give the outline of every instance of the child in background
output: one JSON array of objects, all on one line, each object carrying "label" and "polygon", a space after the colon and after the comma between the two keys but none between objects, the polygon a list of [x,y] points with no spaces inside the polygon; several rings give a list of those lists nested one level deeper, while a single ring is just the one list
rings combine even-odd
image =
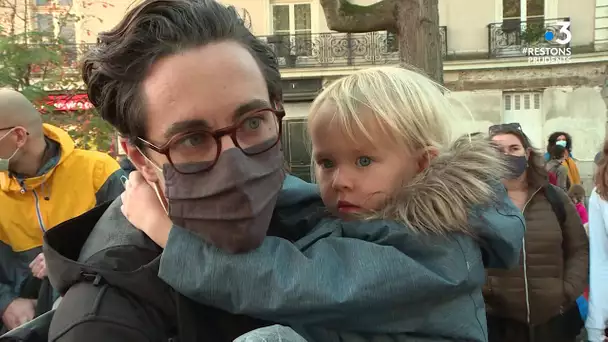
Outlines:
[{"label": "child in background", "polygon": [[[568,194],[570,198],[574,204],[580,217],[586,232],[588,236],[589,234],[588,213],[584,203],[586,195],[584,188],[579,184],[575,184],[570,187]],[[582,320],[585,321],[587,317],[588,313],[588,298],[589,288],[587,288],[582,296],[578,297],[576,301]]]},{"label": "child in background", "polygon": [[585,209],[584,201],[586,196],[584,188],[578,184],[573,184],[568,192],[569,196],[575,205],[576,208],[583,224],[588,235],[588,215],[586,207]]}]

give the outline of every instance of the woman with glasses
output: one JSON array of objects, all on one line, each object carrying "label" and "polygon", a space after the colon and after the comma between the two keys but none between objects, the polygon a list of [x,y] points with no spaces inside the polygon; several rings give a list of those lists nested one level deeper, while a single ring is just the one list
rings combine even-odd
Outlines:
[{"label": "woman with glasses", "polygon": [[487,282],[484,293],[487,308],[489,342],[573,342],[580,331],[582,324],[575,301],[583,292],[587,283],[588,261],[588,243],[586,234],[576,210],[565,192],[549,183],[542,156],[533,147],[519,125],[515,123],[490,127],[490,138],[504,154],[511,166],[511,175],[502,181],[507,189],[509,197],[522,212],[525,219],[527,228],[519,267],[511,270],[489,269]]}]

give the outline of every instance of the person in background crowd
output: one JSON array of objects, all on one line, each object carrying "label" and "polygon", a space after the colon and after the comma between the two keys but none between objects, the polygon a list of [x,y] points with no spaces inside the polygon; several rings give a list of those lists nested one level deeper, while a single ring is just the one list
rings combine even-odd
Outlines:
[{"label": "person in background crowd", "polygon": [[588,277],[588,240],[576,209],[565,192],[549,183],[542,156],[536,152],[518,123],[493,126],[489,129],[491,138],[505,154],[512,165],[512,175],[503,181],[511,198],[523,213],[526,223],[526,230],[520,268],[512,270],[501,270],[489,269],[487,284],[484,292],[488,316],[489,342],[574,342],[582,327],[582,322],[576,301],[586,288]]},{"label": "person in background crowd", "polygon": [[550,151],[553,146],[558,145],[566,148],[568,154],[563,163],[568,170],[568,177],[571,185],[576,184],[582,184],[579,171],[575,161],[572,154],[572,138],[568,133],[564,132],[554,132],[549,136],[548,140],[547,151],[544,156],[546,161],[549,161],[551,158]]},{"label": "person in background crowd", "polygon": [[545,168],[549,175],[549,179],[551,182],[554,177],[552,184],[557,186],[561,188],[567,192],[570,187],[570,182],[568,176],[568,169],[563,164],[567,156],[566,148],[559,145],[555,145],[549,150],[550,156],[550,160],[546,162]]},{"label": "person in background crowd", "polygon": [[585,207],[585,200],[586,194],[584,189],[582,185],[574,185],[569,189],[568,194],[573,203],[574,203],[580,218],[587,232],[588,232],[588,213]]},{"label": "person in background crowd", "polygon": [[[485,280],[483,259],[492,267],[509,268],[518,264],[524,230],[523,217],[509,199],[499,179],[508,171],[504,161],[487,139],[465,137],[453,142],[448,124],[453,109],[441,87],[424,76],[400,66],[363,69],[334,82],[321,93],[311,106],[308,122],[312,142],[316,179],[328,213],[311,233],[294,245],[283,239],[267,237],[259,248],[247,254],[228,255],[194,233],[215,228],[213,222],[185,221],[164,211],[152,188],[137,172],[132,174],[123,196],[123,212],[129,221],[164,248],[159,276],[179,292],[203,304],[214,306],[235,314],[243,314],[288,325],[307,340],[319,342],[366,340],[476,341],[486,342],[485,312],[481,290]],[[196,177],[206,177],[225,171],[214,168]],[[258,331],[250,333],[262,342],[267,334]],[[209,145],[201,144],[201,154],[215,158],[215,153],[204,153]],[[251,135],[266,132],[265,126],[259,126]],[[276,327],[269,327],[270,334],[284,333]],[[281,336],[284,341],[293,341],[293,336]],[[243,153],[234,148],[223,153]]]},{"label": "person in background crowd", "polygon": [[595,175],[595,187],[590,195],[589,204],[589,229],[590,251],[590,287],[588,316],[585,324],[587,333],[587,340],[591,342],[605,342],[607,333],[608,323],[608,157],[608,139],[604,145],[602,153]]},{"label": "person in background crowd", "polygon": [[127,156],[120,157],[119,164],[121,168],[127,175],[136,170],[136,168],[133,164],[128,158]]},{"label": "person in background crowd", "polygon": [[[588,236],[588,213],[584,203],[586,195],[583,186],[578,184],[574,185],[569,189],[568,194],[573,203],[574,203],[582,223]],[[576,302],[583,320],[587,319],[588,309],[588,286],[583,295],[578,298]]]},{"label": "person in background crowd", "polygon": [[34,277],[41,279],[46,277],[45,259],[41,252],[44,233],[59,224],[83,213],[98,204],[115,199],[124,189],[119,177],[123,174],[117,162],[108,155],[103,153],[76,149],[72,140],[66,132],[56,127],[43,123],[40,115],[32,104],[19,92],[0,89],[0,207],[2,211],[0,218],[0,311],[4,328],[10,330],[32,319],[35,312],[35,300],[21,297],[26,284]]}]

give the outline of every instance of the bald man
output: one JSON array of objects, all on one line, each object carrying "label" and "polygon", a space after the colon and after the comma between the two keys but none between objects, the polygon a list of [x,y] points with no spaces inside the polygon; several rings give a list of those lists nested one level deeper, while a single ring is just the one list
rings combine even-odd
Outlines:
[{"label": "bald man", "polygon": [[44,233],[58,224],[80,215],[98,204],[113,200],[123,192],[122,178],[124,174],[117,162],[107,154],[76,149],[73,141],[66,132],[56,127],[42,123],[41,117],[34,106],[21,94],[12,90],[0,90],[0,279],[0,311],[4,328],[10,330],[34,318],[35,300],[23,298],[25,283],[37,283],[30,280],[37,278],[42,279],[46,278],[46,268],[41,249]]}]

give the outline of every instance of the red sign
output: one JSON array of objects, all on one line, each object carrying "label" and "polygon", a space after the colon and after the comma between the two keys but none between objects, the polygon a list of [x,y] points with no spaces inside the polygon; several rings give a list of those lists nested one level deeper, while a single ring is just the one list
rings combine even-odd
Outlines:
[{"label": "red sign", "polygon": [[73,95],[49,95],[45,105],[50,105],[54,106],[56,110],[61,111],[89,110],[94,108],[93,104],[89,102],[88,98],[86,94],[77,94]]}]

